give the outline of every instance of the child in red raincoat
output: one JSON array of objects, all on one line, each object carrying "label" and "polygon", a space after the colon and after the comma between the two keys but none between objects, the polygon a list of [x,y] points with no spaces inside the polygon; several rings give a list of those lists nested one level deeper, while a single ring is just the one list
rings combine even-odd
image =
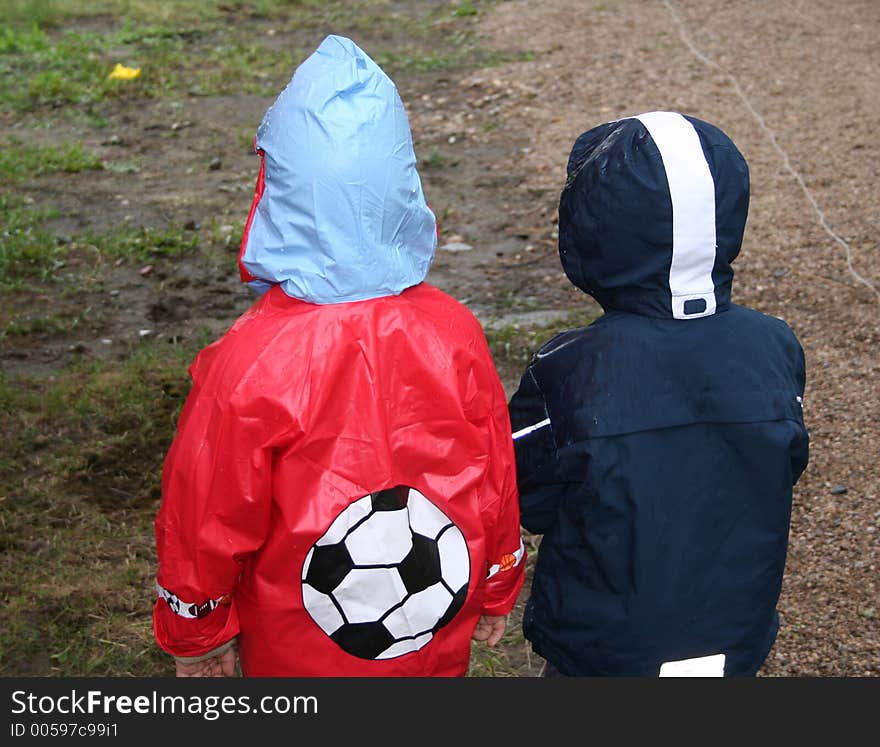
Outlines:
[{"label": "child in red raincoat", "polygon": [[436,223],[421,191],[406,113],[392,81],[350,40],[332,35],[304,62],[264,118],[254,143],[263,163],[239,258],[243,279],[263,295],[221,339],[201,352],[190,369],[193,381],[163,473],[162,504],[155,524],[159,565],[153,630],[160,646],[176,658],[178,675],[231,675],[237,654],[246,676],[462,676],[468,668],[471,638],[497,644],[524,579],[512,442],[505,397],[479,323],[466,308],[424,281],[436,247]]}]

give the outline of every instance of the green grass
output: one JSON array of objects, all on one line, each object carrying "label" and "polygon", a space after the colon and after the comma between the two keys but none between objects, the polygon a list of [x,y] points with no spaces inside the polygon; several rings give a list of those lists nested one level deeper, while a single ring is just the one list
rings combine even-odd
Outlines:
[{"label": "green grass", "polygon": [[4,328],[0,330],[0,340],[7,336],[18,337],[24,337],[32,335],[59,335],[69,333],[78,323],[78,318],[70,319],[57,314],[40,315],[26,314],[26,315],[10,320]]},{"label": "green grass", "polygon": [[516,324],[512,324],[499,328],[485,328],[485,334],[497,368],[502,379],[509,381],[518,381],[533,354],[545,343],[561,332],[572,329],[589,325],[596,318],[596,314],[589,312],[574,312],[559,320],[550,324],[533,326]]},{"label": "green grass", "polygon": [[[272,93],[301,59],[295,48],[278,54],[260,44],[239,42],[233,29],[223,28],[206,33],[176,26],[172,28],[157,26],[136,28],[131,26],[118,31],[102,33],[66,30],[51,34],[38,28],[18,30],[6,28],[0,34],[0,77],[10,84],[0,86],[0,106],[11,111],[25,112],[40,108],[92,104],[112,99],[153,98],[186,92],[196,96],[229,93]],[[129,81],[110,80],[109,75],[116,63],[141,69],[141,76]]]},{"label": "green grass", "polygon": [[464,17],[477,15],[479,11],[470,0],[460,0],[453,5],[453,15],[457,17]]},{"label": "green grass", "polygon": [[155,571],[151,529],[159,494],[161,463],[173,434],[174,422],[190,385],[185,370],[194,350],[155,342],[136,345],[124,362],[82,364],[59,372],[50,380],[37,381],[0,375],[0,430],[5,446],[0,458],[0,552],[6,559],[29,557],[28,562],[0,564],[0,669],[8,674],[103,675],[147,675],[169,673],[169,660],[154,647],[150,623],[151,584]]},{"label": "green grass", "polygon": [[181,256],[196,249],[199,244],[198,234],[174,224],[163,229],[140,227],[125,228],[106,234],[88,234],[79,241],[96,247],[102,256],[111,259],[135,259],[141,261],[149,261],[164,257],[172,258]]},{"label": "green grass", "polygon": [[26,278],[46,279],[57,261],[63,256],[62,248],[58,246],[53,236],[43,229],[44,221],[53,216],[53,211],[35,209],[19,197],[0,193],[0,288],[16,284]]},{"label": "green grass", "polygon": [[176,258],[193,251],[199,246],[199,234],[173,224],[165,228],[126,227],[103,234],[91,233],[76,237],[69,245],[61,246],[43,226],[46,220],[56,215],[55,211],[38,211],[27,205],[20,198],[0,193],[0,220],[4,224],[0,231],[0,289],[16,288],[33,281],[44,283],[52,281],[53,272],[59,269],[70,252],[83,249],[94,259],[96,253],[101,258],[136,260],[142,262],[150,262],[165,258]]},{"label": "green grass", "polygon": [[103,168],[102,162],[96,154],[85,149],[80,142],[70,142],[52,146],[43,146],[27,145],[17,138],[10,137],[5,145],[0,148],[0,178],[7,182],[19,182],[32,177],[53,173],[76,173],[88,170],[99,170]]},{"label": "green grass", "polygon": [[[48,107],[87,106],[116,99],[154,98],[184,94],[200,96],[247,93],[266,95],[275,94],[314,45],[327,33],[347,34],[357,41],[367,38],[392,39],[377,46],[373,57],[391,74],[488,67],[532,57],[528,54],[509,55],[479,47],[465,18],[478,12],[477,4],[467,1],[409,14],[393,11],[387,2],[368,0],[357,2],[287,2],[269,0],[234,3],[208,3],[203,15],[194,15],[183,2],[145,3],[155,11],[149,14],[140,4],[123,2],[86,3],[80,2],[40,2],[29,14],[26,3],[14,4],[12,18],[19,21],[2,27],[0,37],[0,108],[21,113]],[[294,42],[275,47],[256,41],[243,41],[237,32],[238,22],[263,24],[265,31],[291,34]],[[76,27],[75,19],[101,13],[116,13],[101,31]],[[107,78],[116,63],[141,69],[141,76],[127,82]],[[115,19],[126,17],[125,25]]]},{"label": "green grass", "polygon": [[250,0],[246,1],[206,0],[196,3],[186,0],[4,0],[3,6],[4,20],[11,24],[52,28],[73,20],[107,16],[126,18],[139,24],[183,22],[187,23],[210,22],[225,18],[232,14],[241,14],[253,17],[265,17],[287,10],[291,7],[305,9],[321,5],[321,0]]}]

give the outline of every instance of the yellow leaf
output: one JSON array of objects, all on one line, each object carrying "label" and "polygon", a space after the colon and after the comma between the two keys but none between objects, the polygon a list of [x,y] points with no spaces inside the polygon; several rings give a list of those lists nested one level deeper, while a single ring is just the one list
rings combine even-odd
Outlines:
[{"label": "yellow leaf", "polygon": [[141,68],[133,68],[124,66],[119,63],[117,63],[108,77],[111,79],[122,80],[132,80],[140,76],[141,72]]}]

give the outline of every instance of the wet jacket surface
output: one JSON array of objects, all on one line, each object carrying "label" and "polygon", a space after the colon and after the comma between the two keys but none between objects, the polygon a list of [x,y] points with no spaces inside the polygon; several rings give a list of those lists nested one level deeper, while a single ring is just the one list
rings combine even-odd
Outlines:
[{"label": "wet jacket surface", "polygon": [[[222,338],[201,352],[190,369],[193,382],[163,471],[163,500],[155,527],[159,560],[154,627],[159,646],[178,656],[199,656],[238,635],[242,670],[248,676],[454,676],[466,673],[471,636],[479,614],[508,614],[522,585],[524,569],[508,409],[482,329],[468,309],[424,281],[436,243],[436,227],[420,188],[408,125],[396,89],[370,58],[347,39],[329,36],[267,113],[255,142],[263,164],[241,254],[242,277],[264,294]],[[370,146],[369,159],[356,156]]]},{"label": "wet jacket surface", "polygon": [[739,251],[748,208],[748,169],[729,138],[710,124],[669,112],[656,112],[595,127],[575,142],[560,203],[560,256],[569,279],[600,302],[606,313],[590,326],[565,332],[545,344],[532,359],[511,402],[523,527],[542,536],[531,594],[524,616],[524,632],[536,651],[567,675],[653,676],[693,659],[726,676],[755,674],[778,634],[777,604],[785,563],[793,486],[808,462],[808,437],[801,414],[806,371],[802,349],[786,322],[731,303],[732,262]]}]

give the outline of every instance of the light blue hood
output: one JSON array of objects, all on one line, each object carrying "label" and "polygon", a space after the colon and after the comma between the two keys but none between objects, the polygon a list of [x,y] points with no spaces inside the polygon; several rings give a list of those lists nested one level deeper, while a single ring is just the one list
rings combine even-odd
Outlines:
[{"label": "light blue hood", "polygon": [[435,217],[424,201],[407,116],[393,81],[350,39],[331,35],[299,67],[288,85],[265,114],[257,132],[255,147],[264,160],[255,200],[242,243],[241,264],[243,277],[258,293],[277,283],[292,297],[319,304],[346,302],[397,294],[425,279],[433,258],[437,240]]}]

